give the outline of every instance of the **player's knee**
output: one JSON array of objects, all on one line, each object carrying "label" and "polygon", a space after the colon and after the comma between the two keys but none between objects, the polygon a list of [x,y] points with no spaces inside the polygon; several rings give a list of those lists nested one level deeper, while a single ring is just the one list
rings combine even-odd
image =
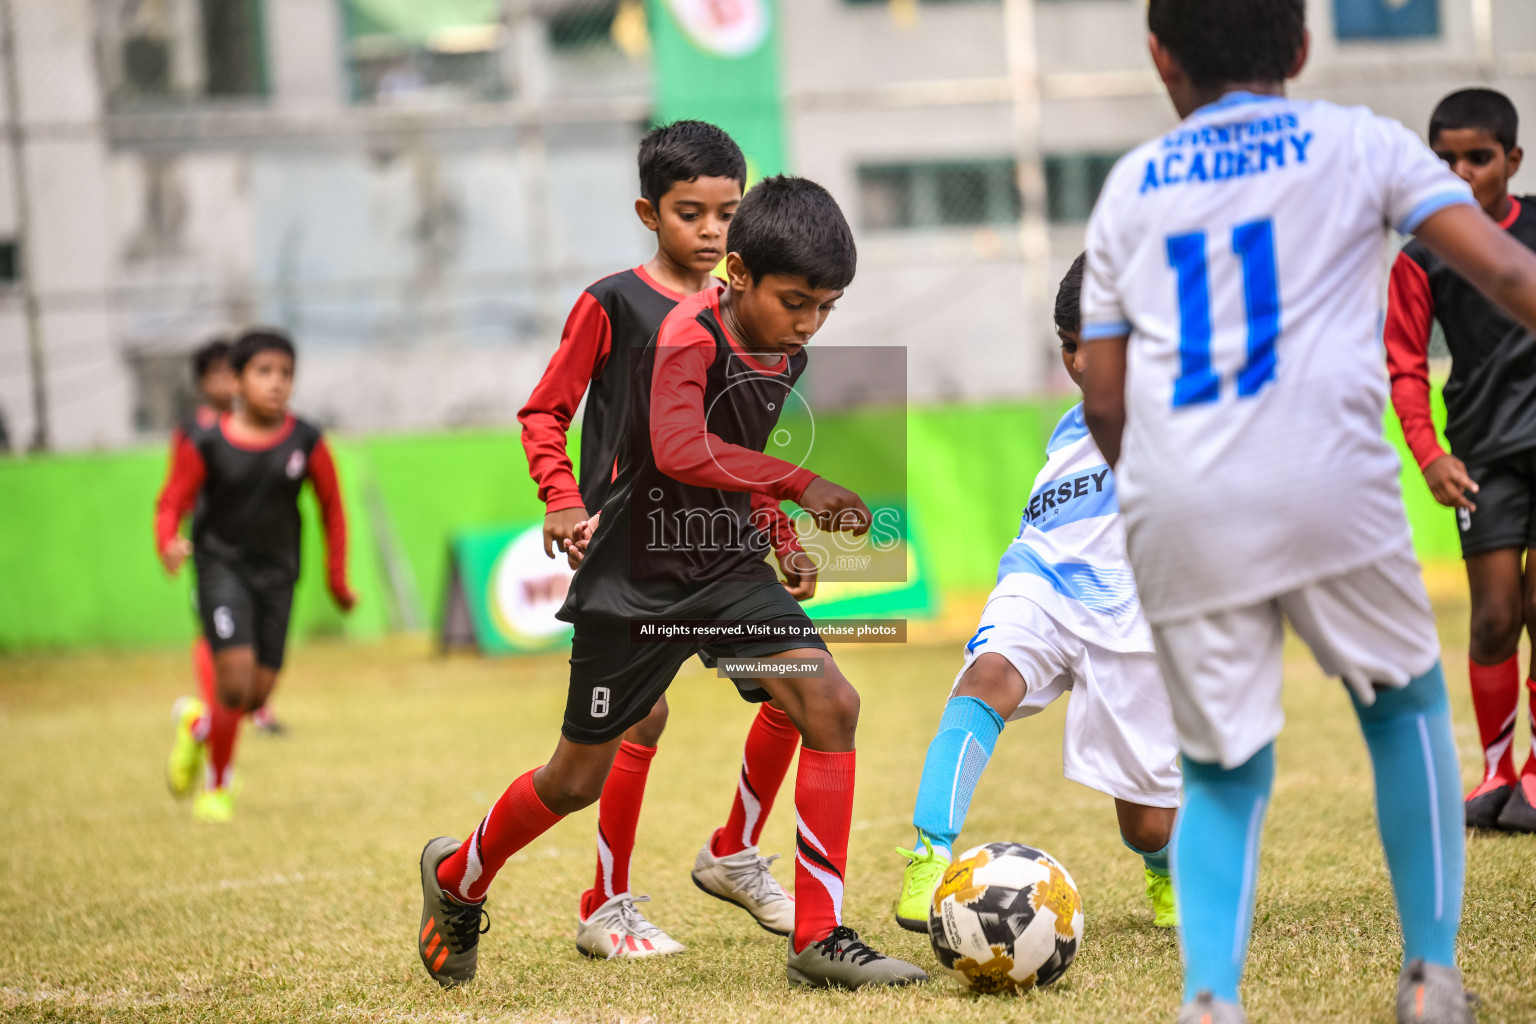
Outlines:
[{"label": "player's knee", "polygon": [[577,812],[597,802],[601,796],[606,777],[583,773],[579,775],[563,774],[544,778],[537,794],[551,812],[563,816]]},{"label": "player's knee", "polygon": [[1470,652],[1473,659],[1486,664],[1502,662],[1516,653],[1522,628],[1529,621],[1536,621],[1536,600],[1523,609],[1519,604],[1500,602],[1479,606],[1472,615],[1470,630]]},{"label": "player's knee", "polygon": [[[829,727],[840,733],[845,733],[851,737],[856,730],[861,706],[861,699],[856,689],[837,672],[834,682],[818,710],[818,715],[822,716]],[[833,675],[834,670],[828,674]]]},{"label": "player's knee", "polygon": [[1000,655],[989,653],[977,659],[963,675],[954,696],[968,696],[981,700],[1006,719],[1023,701],[1025,694],[1025,684],[1017,669],[1005,658]]}]

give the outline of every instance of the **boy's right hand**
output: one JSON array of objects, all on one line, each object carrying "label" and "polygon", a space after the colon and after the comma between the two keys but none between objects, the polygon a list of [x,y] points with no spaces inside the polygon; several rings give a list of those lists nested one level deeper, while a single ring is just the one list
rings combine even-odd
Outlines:
[{"label": "boy's right hand", "polygon": [[1462,460],[1452,455],[1445,455],[1432,462],[1424,471],[1424,477],[1435,499],[1444,506],[1475,511],[1476,505],[1467,497],[1467,493],[1476,494],[1479,490],[1479,485],[1471,479]]},{"label": "boy's right hand", "polygon": [[556,557],[556,553],[566,551],[566,542],[573,538],[576,528],[590,518],[582,506],[576,506],[546,513],[543,529],[544,546],[547,556],[552,559]]},{"label": "boy's right hand", "polygon": [[174,575],[178,573],[180,567],[193,550],[191,541],[187,538],[178,536],[169,542],[158,553],[163,566],[169,574]]},{"label": "boy's right hand", "polygon": [[816,477],[806,488],[798,502],[800,506],[813,514],[820,528],[830,532],[845,531],[859,537],[868,532],[871,524],[871,513],[864,501],[854,492],[822,477]]}]

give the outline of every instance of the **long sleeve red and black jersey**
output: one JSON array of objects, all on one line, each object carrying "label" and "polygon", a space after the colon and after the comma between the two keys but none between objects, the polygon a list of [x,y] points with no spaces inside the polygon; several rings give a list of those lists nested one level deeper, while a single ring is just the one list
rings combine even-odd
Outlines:
[{"label": "long sleeve red and black jersey", "polygon": [[[1441,324],[1451,356],[1451,372],[1443,390],[1447,412],[1445,435],[1455,456],[1475,466],[1536,446],[1536,338],[1415,239],[1397,257],[1390,276],[1388,310],[1384,332],[1394,405],[1410,449],[1421,470],[1445,454],[1438,442],[1431,413],[1428,348],[1433,321]],[[1512,196],[1512,211],[1500,225],[1529,248],[1536,249],[1536,206]]]},{"label": "long sleeve red and black jersey", "polygon": [[[580,506],[593,513],[602,508],[612,482],[615,460],[622,439],[629,396],[631,354],[643,348],[684,296],[660,285],[641,266],[600,279],[581,294],[569,315],[558,348],[525,406],[518,414],[530,471],[548,512]],[[584,394],[588,397],[581,434],[580,481],[574,476],[567,448],[567,433]]]},{"label": "long sleeve red and black jersey", "polygon": [[190,421],[176,432],[171,470],[157,503],[154,527],[157,549],[163,550],[176,536],[182,518],[193,511],[192,536],[195,560],[216,559],[275,584],[294,582],[299,576],[301,525],[297,502],[303,483],[309,479],[319,500],[327,546],[327,580],[330,591],[339,598],[349,594],[346,573],[346,524],[334,462],[318,427],[290,415],[274,438],[258,447],[232,440],[226,432],[227,416],[212,422]]},{"label": "long sleeve red and black jersey", "polygon": [[580,616],[623,618],[653,615],[685,617],[715,605],[713,589],[728,584],[778,583],[764,556],[770,548],[784,553],[797,547],[792,526],[778,502],[799,499],[816,474],[763,452],[792,389],[806,367],[807,354],[771,357],[745,351],[726,333],[719,319],[720,288],[710,288],[681,302],[663,323],[654,341],[637,355],[632,382],[629,426],[620,447],[617,475],[583,563],[574,578],[561,617],[572,620]]}]

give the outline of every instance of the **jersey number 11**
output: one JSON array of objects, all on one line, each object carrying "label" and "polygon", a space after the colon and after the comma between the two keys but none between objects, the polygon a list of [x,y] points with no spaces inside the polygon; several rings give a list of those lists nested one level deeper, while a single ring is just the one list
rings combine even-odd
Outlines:
[{"label": "jersey number 11", "polygon": [[[1221,388],[1221,377],[1212,367],[1212,319],[1206,233],[1195,232],[1169,237],[1166,242],[1168,261],[1177,277],[1180,324],[1180,377],[1174,383],[1173,404],[1174,408],[1217,402]],[[1273,220],[1263,219],[1233,227],[1231,248],[1242,264],[1247,325],[1246,362],[1237,374],[1238,398],[1254,397],[1275,377],[1276,361],[1275,345],[1280,331],[1280,306]]]}]

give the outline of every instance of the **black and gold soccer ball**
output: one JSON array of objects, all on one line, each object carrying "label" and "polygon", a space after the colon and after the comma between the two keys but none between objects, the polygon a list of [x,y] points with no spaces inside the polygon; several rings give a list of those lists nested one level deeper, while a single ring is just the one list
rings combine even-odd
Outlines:
[{"label": "black and gold soccer ball", "polygon": [[1082,943],[1084,924],[1080,894],[1070,874],[1049,854],[1021,843],[999,842],[973,848],[952,861],[930,903],[929,935],[938,962],[964,986],[979,993],[1020,992],[1055,981],[1066,971]]}]

